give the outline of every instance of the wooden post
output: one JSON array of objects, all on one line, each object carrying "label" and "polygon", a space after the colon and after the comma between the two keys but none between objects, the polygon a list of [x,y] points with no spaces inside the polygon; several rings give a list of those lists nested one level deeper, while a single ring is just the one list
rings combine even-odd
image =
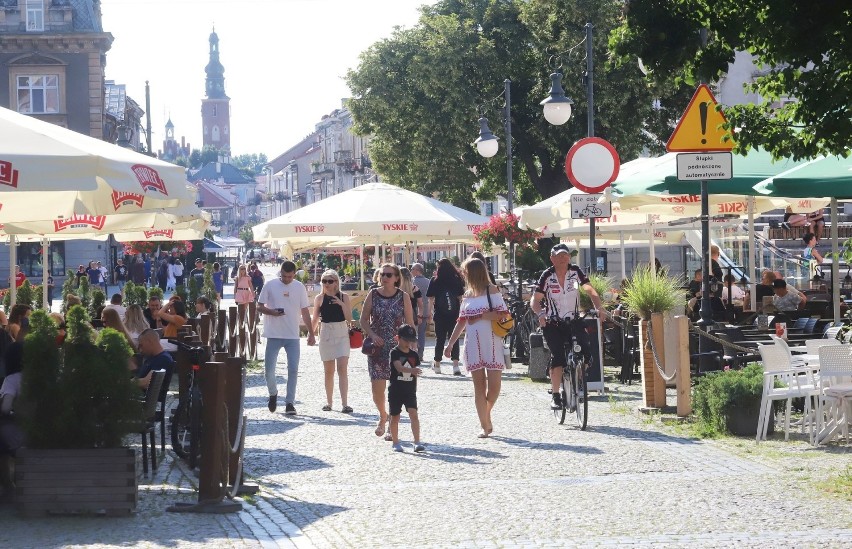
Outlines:
[{"label": "wooden post", "polygon": [[200,377],[203,403],[202,414],[202,423],[205,427],[202,432],[201,449],[201,462],[199,476],[199,491],[198,498],[199,502],[208,502],[221,501],[225,493],[225,488],[228,484],[226,458],[222,437],[226,419],[223,414],[225,394],[225,364],[221,362],[207,362],[202,367],[203,373]]},{"label": "wooden post", "polygon": [[[225,392],[225,401],[228,412],[228,446],[233,447],[239,445],[238,431],[243,419],[240,413],[243,396],[243,373],[246,362],[244,358],[236,357],[228,357],[225,362],[225,373],[226,377]],[[242,475],[237,479],[241,449],[229,455],[228,465],[229,469],[229,477],[231,484],[239,486],[242,482]]]},{"label": "wooden post", "polygon": [[663,317],[660,313],[652,315],[653,322],[641,321],[639,327],[640,332],[642,372],[643,400],[644,406],[648,408],[657,408],[665,406],[665,384],[657,369],[652,349],[649,340],[649,326],[653,324],[654,340],[662,367],[664,367],[663,324]]},{"label": "wooden post", "polygon": [[686,417],[691,414],[692,410],[691,403],[691,379],[689,353],[689,336],[688,317],[680,315],[674,317],[674,330],[675,336],[678,343],[678,355],[676,385],[677,401],[677,413],[678,417]]}]

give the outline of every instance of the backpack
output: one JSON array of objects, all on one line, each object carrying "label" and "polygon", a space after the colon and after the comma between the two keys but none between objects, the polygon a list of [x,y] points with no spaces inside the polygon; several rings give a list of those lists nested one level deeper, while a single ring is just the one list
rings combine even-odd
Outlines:
[{"label": "backpack", "polygon": [[460,305],[457,295],[455,295],[448,289],[443,289],[439,293],[435,295],[435,309],[436,313],[443,317],[458,317]]}]

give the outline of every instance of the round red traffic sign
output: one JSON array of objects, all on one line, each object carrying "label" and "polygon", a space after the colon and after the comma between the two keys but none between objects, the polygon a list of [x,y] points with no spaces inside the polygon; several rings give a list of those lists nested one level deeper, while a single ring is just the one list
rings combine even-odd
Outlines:
[{"label": "round red traffic sign", "polygon": [[595,137],[587,137],[576,142],[566,155],[565,172],[574,187],[586,193],[596,193],[601,192],[617,178],[620,167],[619,157],[614,147],[606,140]]}]

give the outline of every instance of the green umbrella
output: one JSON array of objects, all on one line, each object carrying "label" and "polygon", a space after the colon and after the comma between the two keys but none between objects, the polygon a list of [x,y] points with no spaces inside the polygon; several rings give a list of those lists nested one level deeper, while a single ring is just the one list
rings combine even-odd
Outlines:
[{"label": "green umbrella", "polygon": [[790,169],[762,181],[755,185],[754,189],[758,193],[765,196],[786,197],[794,198],[818,196],[846,199],[852,198],[852,158],[843,158],[836,156],[818,158],[800,163]]}]

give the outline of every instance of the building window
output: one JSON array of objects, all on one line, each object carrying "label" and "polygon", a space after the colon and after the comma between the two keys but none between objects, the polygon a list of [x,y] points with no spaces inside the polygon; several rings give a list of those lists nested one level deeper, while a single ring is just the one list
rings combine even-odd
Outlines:
[{"label": "building window", "polygon": [[215,116],[213,117],[218,116],[218,109],[216,104],[212,105],[212,115]]},{"label": "building window", "polygon": [[19,113],[34,114],[59,113],[59,79],[57,75],[17,75],[17,109]]},{"label": "building window", "polygon": [[[42,253],[42,247],[41,243],[20,243],[18,250],[18,262],[23,273],[28,277],[40,278],[43,276]],[[65,266],[65,251],[64,242],[51,242],[48,252],[49,270],[50,276],[59,277],[66,275]],[[54,289],[54,295],[61,285],[61,284],[57,284]]]},{"label": "building window", "polygon": [[206,135],[209,133],[208,130],[208,126],[205,125],[203,131],[205,136]]},{"label": "building window", "polygon": [[26,28],[28,32],[39,32],[44,31],[44,0],[26,0]]},{"label": "building window", "polygon": [[218,142],[220,139],[220,132],[219,127],[214,125],[212,128],[212,140]]}]

